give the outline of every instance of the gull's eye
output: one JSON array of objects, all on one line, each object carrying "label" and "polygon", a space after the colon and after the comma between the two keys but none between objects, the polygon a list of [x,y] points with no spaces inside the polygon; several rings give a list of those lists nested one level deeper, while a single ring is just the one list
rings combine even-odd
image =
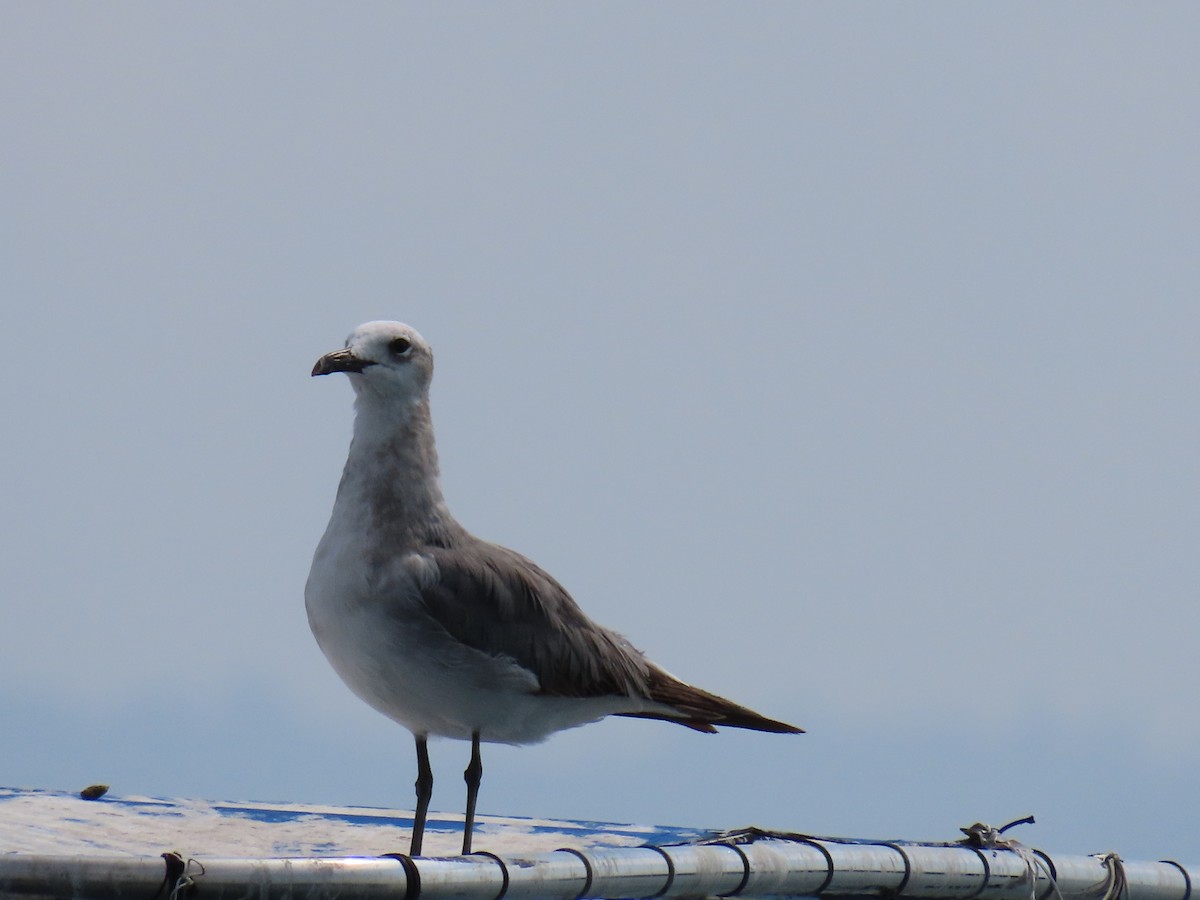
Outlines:
[{"label": "gull's eye", "polygon": [[399,357],[407,355],[411,349],[411,342],[405,338],[401,337],[392,340],[388,346],[390,351],[394,356]]}]

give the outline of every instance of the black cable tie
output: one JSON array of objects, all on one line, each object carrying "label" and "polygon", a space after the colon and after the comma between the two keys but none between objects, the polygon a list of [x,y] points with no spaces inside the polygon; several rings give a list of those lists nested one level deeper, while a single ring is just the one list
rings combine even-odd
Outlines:
[{"label": "black cable tie", "polygon": [[1050,880],[1050,884],[1046,892],[1041,896],[1036,900],[1045,900],[1052,894],[1058,892],[1057,881],[1057,870],[1050,856],[1038,849],[1035,848],[1030,851],[1045,863]]},{"label": "black cable tie", "polygon": [[[876,846],[882,846],[893,850],[899,854],[904,864],[904,874],[899,885],[890,892],[890,896],[895,897],[900,895],[906,887],[911,877],[912,871],[912,866],[910,858],[900,845],[892,842],[879,842]],[[828,885],[828,878],[825,884]],[[830,862],[832,866],[831,857]]]},{"label": "black cable tie", "polygon": [[[196,879],[204,876],[206,872],[204,865],[196,859],[189,857],[184,865],[184,871],[177,879],[173,888],[168,896],[168,900],[177,900],[177,898],[189,896],[197,889]],[[194,875],[187,873],[194,863],[199,872]]]},{"label": "black cable tie", "polygon": [[736,888],[731,891],[716,895],[719,897],[737,897],[746,886],[749,880],[751,872],[751,865],[749,860],[744,851],[738,846],[732,843],[718,844],[718,846],[726,846],[733,850],[741,859],[743,867],[743,876]]},{"label": "black cable tie", "polygon": [[398,852],[382,854],[382,857],[395,859],[401,864],[406,876],[406,890],[402,900],[418,900],[421,892],[421,881],[418,867],[410,856]]},{"label": "black cable tie", "polygon": [[469,856],[480,856],[489,858],[496,862],[500,869],[502,876],[502,884],[499,893],[491,900],[501,900],[506,894],[509,888],[510,882],[510,876],[505,862],[495,853],[488,851],[473,851]]},{"label": "black cable tie", "polygon": [[970,894],[964,896],[961,900],[969,900],[980,895],[987,889],[990,878],[990,865],[986,856],[980,848],[969,844],[966,848],[975,852],[982,863],[984,871],[982,883],[978,890]]},{"label": "black cable tie", "polygon": [[584,866],[586,874],[586,879],[583,887],[580,892],[576,895],[575,900],[581,900],[588,895],[592,887],[594,876],[594,871],[589,858],[582,852],[573,848],[559,848],[559,852],[565,852],[573,855],[580,859]]},{"label": "black cable tie", "polygon": [[1001,834],[1018,825],[1027,824],[1035,824],[1035,818],[1032,814],[1024,817],[1014,820],[1003,826],[997,829],[997,833]]},{"label": "black cable tie", "polygon": [[[816,840],[805,837],[800,837],[795,839],[795,843],[801,843],[811,845],[821,852],[825,858],[827,866],[827,871],[825,879],[822,883],[813,893],[819,895],[827,888],[832,881],[835,873],[835,865],[830,852],[824,845]],[[908,865],[908,860],[905,855],[906,868]]]},{"label": "black cable tie", "polygon": [[[662,848],[657,846],[649,846],[645,849],[650,849],[656,851],[663,857],[666,862],[667,868],[667,879],[664,886],[661,890],[647,898],[647,900],[664,896],[671,888],[675,879],[676,871],[672,857]],[[1189,900],[1185,896],[1184,900]]]},{"label": "black cable tie", "polygon": [[165,863],[165,872],[163,880],[150,900],[156,900],[168,886],[176,884],[186,869],[186,863],[180,854],[176,852],[165,852],[160,854]]},{"label": "black cable tie", "polygon": [[1159,862],[1174,866],[1179,869],[1182,874],[1185,881],[1185,892],[1181,900],[1190,900],[1192,889],[1192,885],[1190,875],[1186,868],[1181,864],[1174,860],[1164,859]]}]

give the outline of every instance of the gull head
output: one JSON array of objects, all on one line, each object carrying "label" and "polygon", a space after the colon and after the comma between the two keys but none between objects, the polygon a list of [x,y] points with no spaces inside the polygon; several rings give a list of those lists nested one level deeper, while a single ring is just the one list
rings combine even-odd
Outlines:
[{"label": "gull head", "polygon": [[390,321],[373,321],[359,326],[347,339],[343,349],[327,353],[316,362],[311,374],[315,376],[342,372],[348,374],[357,394],[399,401],[422,399],[427,393],[433,370],[433,356],[430,346],[416,330],[406,324]]}]

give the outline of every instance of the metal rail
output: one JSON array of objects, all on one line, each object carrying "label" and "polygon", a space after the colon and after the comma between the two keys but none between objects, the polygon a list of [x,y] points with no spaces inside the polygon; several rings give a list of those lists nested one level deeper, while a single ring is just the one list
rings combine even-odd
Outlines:
[{"label": "metal rail", "polygon": [[361,857],[184,860],[172,854],[155,857],[56,856],[27,854],[0,855],[0,897],[85,898],[182,898],[194,884],[199,898],[385,897],[406,900],[578,900],[582,898],[783,897],[890,897],[968,900],[1191,900],[1191,883],[1200,877],[1200,869],[1173,862],[1124,862],[1115,855],[1056,857],[1018,845],[990,847],[848,842],[813,838],[765,839],[742,843],[690,844],[624,849],[561,850],[524,859],[483,854],[455,858]]}]

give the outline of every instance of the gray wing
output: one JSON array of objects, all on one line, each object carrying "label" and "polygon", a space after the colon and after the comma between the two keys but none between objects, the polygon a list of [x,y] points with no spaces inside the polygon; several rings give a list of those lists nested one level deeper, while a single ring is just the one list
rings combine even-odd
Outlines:
[{"label": "gray wing", "polygon": [[591,621],[559,583],[526,557],[498,545],[473,539],[450,548],[428,546],[420,552],[437,566],[438,576],[420,588],[420,598],[427,613],[457,641],[490,655],[510,658],[537,676],[542,694],[573,697],[618,695],[646,697],[649,667],[641,653],[620,635]]}]

